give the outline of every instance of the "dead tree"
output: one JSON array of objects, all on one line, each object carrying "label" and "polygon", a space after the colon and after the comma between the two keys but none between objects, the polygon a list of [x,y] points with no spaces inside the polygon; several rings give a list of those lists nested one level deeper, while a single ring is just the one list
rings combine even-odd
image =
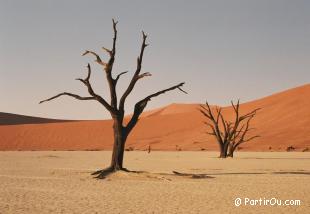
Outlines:
[{"label": "dead tree", "polygon": [[249,131],[254,129],[253,128],[251,129],[250,127],[250,122],[255,115],[256,113],[255,111],[252,115],[247,118],[246,124],[243,124],[240,129],[233,133],[232,132],[233,136],[232,139],[229,145],[227,157],[233,157],[234,155],[235,150],[242,144],[246,142],[248,142],[258,137],[261,137],[258,135],[253,136],[246,138],[246,135],[247,137]]},{"label": "dead tree", "polygon": [[124,125],[125,103],[127,98],[134,88],[138,81],[145,77],[151,76],[150,72],[141,73],[144,50],[148,45],[146,42],[147,36],[142,30],[142,43],[139,56],[138,55],[136,69],[127,88],[118,101],[118,97],[116,87],[121,76],[127,73],[127,71],[119,73],[116,77],[113,77],[112,73],[116,52],[117,30],[117,22],[113,20],[113,30],[114,34],[112,48],[110,49],[103,47],[102,49],[109,55],[109,59],[107,61],[103,61],[98,54],[92,51],[86,50],[83,56],[88,55],[92,55],[95,57],[95,61],[103,68],[110,91],[110,103],[107,102],[106,99],[96,93],[93,88],[90,82],[91,70],[90,64],[87,65],[88,71],[87,77],[84,79],[77,79],[85,85],[90,95],[86,97],[66,92],[61,93],[40,102],[41,103],[55,99],[61,96],[69,96],[81,100],[93,100],[97,101],[104,106],[104,108],[108,110],[113,120],[114,141],[111,164],[108,168],[94,172],[93,175],[97,175],[98,178],[103,178],[108,174],[120,170],[124,170],[123,165],[124,150],[126,141],[129,135],[138,122],[139,117],[151,99],[172,90],[178,89],[185,93],[187,93],[180,88],[184,85],[184,82],[178,84],[171,87],[152,94],[137,102],[134,107],[134,111],[128,123]]},{"label": "dead tree", "polygon": [[[209,121],[204,123],[211,129],[211,132],[206,133],[215,137],[220,149],[220,158],[225,158],[229,155],[233,158],[233,153],[238,146],[243,143],[251,140],[259,136],[250,137],[252,138],[244,139],[249,130],[249,126],[250,120],[254,117],[256,113],[259,109],[256,109],[244,115],[240,115],[239,110],[239,99],[236,105],[232,101],[231,104],[234,110],[235,115],[235,119],[233,122],[225,120],[222,113],[222,108],[216,106],[215,112],[211,110],[211,108],[207,101],[205,106],[201,105],[200,111],[203,115],[209,119]],[[247,121],[245,125],[244,126],[244,121]]]}]

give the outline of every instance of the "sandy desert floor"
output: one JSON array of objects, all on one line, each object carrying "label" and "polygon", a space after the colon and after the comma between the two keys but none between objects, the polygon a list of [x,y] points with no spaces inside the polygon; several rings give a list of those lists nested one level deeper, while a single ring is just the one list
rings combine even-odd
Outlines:
[{"label": "sandy desert floor", "polygon": [[[144,152],[126,152],[125,157],[125,166],[131,170],[148,171],[141,173],[117,173],[104,180],[93,179],[90,173],[108,164],[111,153],[104,151],[74,152],[55,152],[0,152],[0,213],[157,213],[268,213],[309,213],[310,203],[310,153],[288,152],[281,153],[271,152],[267,153],[249,152],[239,152],[234,159],[221,160],[217,158],[217,153],[213,152],[152,152],[148,154]],[[274,198],[283,200],[301,200],[301,206],[257,206],[244,205],[244,198],[255,199],[269,199]],[[190,176],[179,176],[173,175],[173,170],[185,173],[206,174],[212,178],[195,179]],[[236,198],[242,198],[242,205],[237,207],[233,204]]]}]

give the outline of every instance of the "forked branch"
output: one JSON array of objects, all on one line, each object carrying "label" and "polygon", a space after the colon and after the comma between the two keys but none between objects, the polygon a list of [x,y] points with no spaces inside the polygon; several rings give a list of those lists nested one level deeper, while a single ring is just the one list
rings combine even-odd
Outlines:
[{"label": "forked branch", "polygon": [[129,132],[133,129],[137,122],[141,114],[149,101],[153,98],[172,90],[178,89],[184,93],[184,89],[183,91],[181,88],[185,83],[183,82],[181,83],[166,89],[159,91],[148,96],[141,100],[135,104],[134,112],[131,118],[126,127],[127,131]]},{"label": "forked branch", "polygon": [[248,142],[256,138],[260,137],[261,136],[257,135],[250,137],[246,139],[245,138],[250,130],[253,130],[250,127],[250,123],[252,119],[256,113],[256,110],[255,113],[250,117],[248,119],[246,123],[246,124],[241,127],[240,131],[234,133],[234,138],[233,136],[232,142],[233,150],[235,150],[239,145],[243,143]]},{"label": "forked branch", "polygon": [[147,44],[146,43],[147,35],[142,31],[143,40],[142,43],[139,56],[137,59],[137,67],[135,72],[130,82],[130,83],[122,96],[120,100],[119,108],[121,111],[124,110],[124,107],[126,99],[133,89],[137,81],[142,78],[146,76],[151,76],[151,74],[149,73],[145,73],[140,75],[141,70],[142,66],[143,57],[145,48],[149,45]]},{"label": "forked branch", "polygon": [[52,97],[45,100],[40,101],[39,104],[55,99],[61,96],[70,96],[76,98],[74,99],[83,100],[96,100],[102,104],[107,110],[111,112],[115,112],[115,109],[110,106],[104,98],[103,98],[99,95],[95,93],[90,82],[91,70],[90,64],[87,65],[88,71],[88,73],[86,78],[84,79],[79,78],[75,80],[79,80],[80,81],[87,87],[89,94],[92,96],[88,97],[82,97],[82,96],[71,93],[65,92],[58,94]]},{"label": "forked branch", "polygon": [[119,73],[115,79],[115,83],[116,81],[115,85],[116,84],[120,77],[125,74],[129,72],[130,71],[124,71],[126,72],[121,72],[120,75]]},{"label": "forked branch", "polygon": [[103,66],[107,66],[107,63],[103,62],[98,54],[92,51],[87,50],[81,55],[84,56],[88,54],[91,54],[95,56],[96,58],[95,62],[96,62],[101,65]]}]

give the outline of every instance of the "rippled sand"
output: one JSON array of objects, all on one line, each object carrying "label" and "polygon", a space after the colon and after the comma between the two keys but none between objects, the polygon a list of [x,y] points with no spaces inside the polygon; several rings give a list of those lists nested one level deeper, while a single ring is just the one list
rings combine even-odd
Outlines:
[{"label": "rippled sand", "polygon": [[[141,173],[117,173],[104,180],[93,179],[90,172],[108,165],[111,153],[95,151],[89,152],[77,152],[0,152],[0,213],[157,213],[247,213],[251,212],[260,213],[309,213],[310,203],[310,153],[277,153],[239,152],[234,159],[221,160],[217,158],[218,153],[210,152],[152,152],[148,154],[144,152],[127,152],[125,156],[125,166],[131,170],[145,171]],[[301,199],[301,206],[243,206],[235,207],[234,200],[238,198],[265,199],[275,198],[284,200],[289,199]],[[205,174],[210,177],[198,179],[192,178],[192,174]],[[172,171],[191,174],[186,176],[173,175]]]}]

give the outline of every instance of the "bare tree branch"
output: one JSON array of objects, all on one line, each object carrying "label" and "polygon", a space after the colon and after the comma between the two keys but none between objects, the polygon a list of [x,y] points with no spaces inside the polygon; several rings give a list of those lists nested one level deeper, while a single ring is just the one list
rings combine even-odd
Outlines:
[{"label": "bare tree branch", "polygon": [[118,77],[115,78],[115,82],[117,83],[117,82],[121,76],[129,72],[130,71],[124,71],[126,72],[122,72],[116,76]]},{"label": "bare tree branch", "polygon": [[243,143],[248,142],[256,138],[261,137],[258,135],[251,137],[248,139],[241,141],[240,141],[237,143],[233,144],[234,151],[239,145],[241,145]]},{"label": "bare tree branch", "polygon": [[182,92],[186,94],[189,94],[187,92],[180,87],[176,88],[178,89]]},{"label": "bare tree branch", "polygon": [[221,114],[222,109],[217,107],[216,106],[217,115],[216,119],[216,123],[219,123],[219,121]]},{"label": "bare tree branch", "polygon": [[215,132],[206,132],[207,134],[212,135],[216,135]]},{"label": "bare tree branch", "polygon": [[129,131],[129,133],[136,124],[140,116],[147,104],[151,99],[167,92],[170,91],[177,89],[181,87],[186,83],[183,82],[179,84],[163,90],[159,91],[148,96],[141,100],[135,104],[134,112],[131,118],[126,127],[127,131]]},{"label": "bare tree branch", "polygon": [[212,112],[212,111],[207,101],[206,102],[207,109],[205,106],[201,105],[200,105],[202,108],[202,110],[200,110],[201,112],[202,113],[208,118],[213,121],[214,120],[215,120],[213,115]]},{"label": "bare tree branch", "polygon": [[106,78],[108,82],[110,91],[111,102],[111,106],[115,109],[117,109],[117,105],[118,99],[117,101],[116,85],[117,81],[113,79],[112,74],[113,67],[115,59],[116,49],[117,32],[117,28],[116,27],[118,22],[117,22],[113,19],[112,18],[114,36],[113,37],[113,42],[112,49],[110,53],[110,58],[106,67],[105,68],[106,74]]},{"label": "bare tree branch", "polygon": [[236,139],[240,136],[240,134],[244,133],[244,130],[242,130],[246,127],[243,125],[242,126],[239,131],[238,129],[234,134],[233,139],[234,142],[235,140]]},{"label": "bare tree branch", "polygon": [[256,138],[261,137],[260,135],[257,135],[253,136],[247,139],[244,139],[243,143],[244,142],[248,142]]},{"label": "bare tree branch", "polygon": [[111,112],[115,112],[115,109],[107,103],[107,101],[99,95],[95,93],[89,81],[91,73],[91,68],[89,62],[87,66],[88,70],[88,74],[86,78],[84,79],[76,79],[82,82],[87,87],[89,94],[102,104],[107,110]]},{"label": "bare tree branch", "polygon": [[113,19],[112,18],[114,36],[113,37],[113,41],[112,50],[107,49],[109,48],[102,47],[102,49],[106,51],[109,55],[110,57],[107,63],[102,61],[98,54],[92,51],[88,51],[87,49],[83,55],[91,54],[95,56],[96,58],[96,62],[103,66],[104,69],[106,74],[106,78],[108,82],[110,91],[111,102],[110,104],[113,109],[117,109],[117,101],[116,86],[117,80],[114,80],[112,77],[112,73],[113,65],[115,60],[116,46],[117,34],[117,30],[116,28],[117,22]]},{"label": "bare tree branch", "polygon": [[140,78],[139,79],[139,75],[141,71],[142,64],[144,51],[147,46],[148,46],[146,43],[147,35],[142,31],[143,40],[142,43],[140,51],[140,55],[139,56],[137,59],[137,67],[135,72],[133,76],[129,85],[122,96],[120,100],[119,109],[122,110],[124,109],[124,106],[126,99],[133,89],[136,83]]},{"label": "bare tree branch", "polygon": [[240,111],[239,110],[240,100],[238,99],[236,106],[233,102],[232,100],[231,103],[231,104],[233,108],[236,113]]},{"label": "bare tree branch", "polygon": [[[256,138],[260,137],[259,135],[253,136],[247,139],[245,139],[245,137],[251,129],[250,127],[250,123],[251,121],[254,117],[257,111],[257,109],[251,112],[255,112],[253,113],[249,116],[247,117],[248,119],[245,125],[242,125],[241,129],[237,132],[239,133],[235,133],[231,143],[233,147],[233,151],[232,152],[241,144],[248,142]],[[246,115],[250,115],[251,111],[249,114]]]},{"label": "bare tree branch", "polygon": [[91,74],[91,68],[89,62],[87,66],[88,70],[88,73],[86,78],[84,79],[79,78],[75,79],[78,80],[82,82],[82,83],[86,85],[89,84],[90,84],[89,81]]},{"label": "bare tree branch", "polygon": [[117,34],[117,30],[116,25],[117,27],[118,22],[113,19],[112,18],[113,26],[114,35],[113,39],[112,54],[114,56],[115,56],[116,50],[116,46]]},{"label": "bare tree branch", "polygon": [[137,76],[136,78],[139,79],[144,78],[142,77],[152,76],[152,74],[148,72],[144,72],[146,73],[143,73]]},{"label": "bare tree branch", "polygon": [[95,56],[96,58],[95,62],[96,62],[101,65],[105,67],[106,65],[107,67],[107,63],[103,62],[98,54],[92,51],[87,50],[81,55],[84,56],[88,54],[91,54]]},{"label": "bare tree branch", "polygon": [[110,49],[103,47],[101,48],[108,53],[110,57],[114,54],[113,53]]},{"label": "bare tree branch", "polygon": [[[205,108],[204,110],[201,109],[198,110],[206,117],[211,120],[211,114],[210,116],[207,112]],[[204,108],[202,105],[200,106],[203,108]]]},{"label": "bare tree branch", "polygon": [[86,78],[84,79],[79,78],[75,80],[79,80],[80,81],[87,87],[89,94],[92,96],[88,97],[84,97],[74,94],[66,92],[62,93],[59,94],[48,99],[41,101],[40,100],[40,104],[44,102],[52,100],[64,95],[70,96],[75,98],[79,100],[96,100],[102,104],[107,110],[111,112],[115,112],[116,110],[109,105],[105,99],[95,93],[89,81],[90,80],[91,72],[91,68],[89,62],[87,66],[88,70],[88,73]]},{"label": "bare tree branch", "polygon": [[256,113],[256,112],[260,110],[262,108],[257,108],[255,109],[249,113],[246,114],[242,116],[241,115],[239,120],[241,121],[250,117],[254,116]]},{"label": "bare tree branch", "polygon": [[206,106],[208,107],[203,107],[205,106],[201,105],[202,109],[200,109],[201,113],[207,117],[208,118],[209,118],[212,123],[212,126],[211,124],[209,125],[214,131],[216,137],[219,144],[222,145],[224,144],[224,137],[220,130],[219,125],[219,120],[221,113],[221,109],[217,108],[217,113],[216,120],[209,105],[207,101],[206,102]]},{"label": "bare tree branch", "polygon": [[49,101],[50,101],[57,98],[61,96],[70,96],[76,98],[74,99],[83,100],[95,100],[95,98],[93,97],[82,97],[78,95],[66,92],[64,92],[59,94],[58,94],[50,98],[40,101],[39,104]]},{"label": "bare tree branch", "polygon": [[222,124],[224,129],[223,142],[226,142],[229,136],[231,123],[228,122],[224,120],[224,118],[222,114],[220,112],[220,116]]}]

